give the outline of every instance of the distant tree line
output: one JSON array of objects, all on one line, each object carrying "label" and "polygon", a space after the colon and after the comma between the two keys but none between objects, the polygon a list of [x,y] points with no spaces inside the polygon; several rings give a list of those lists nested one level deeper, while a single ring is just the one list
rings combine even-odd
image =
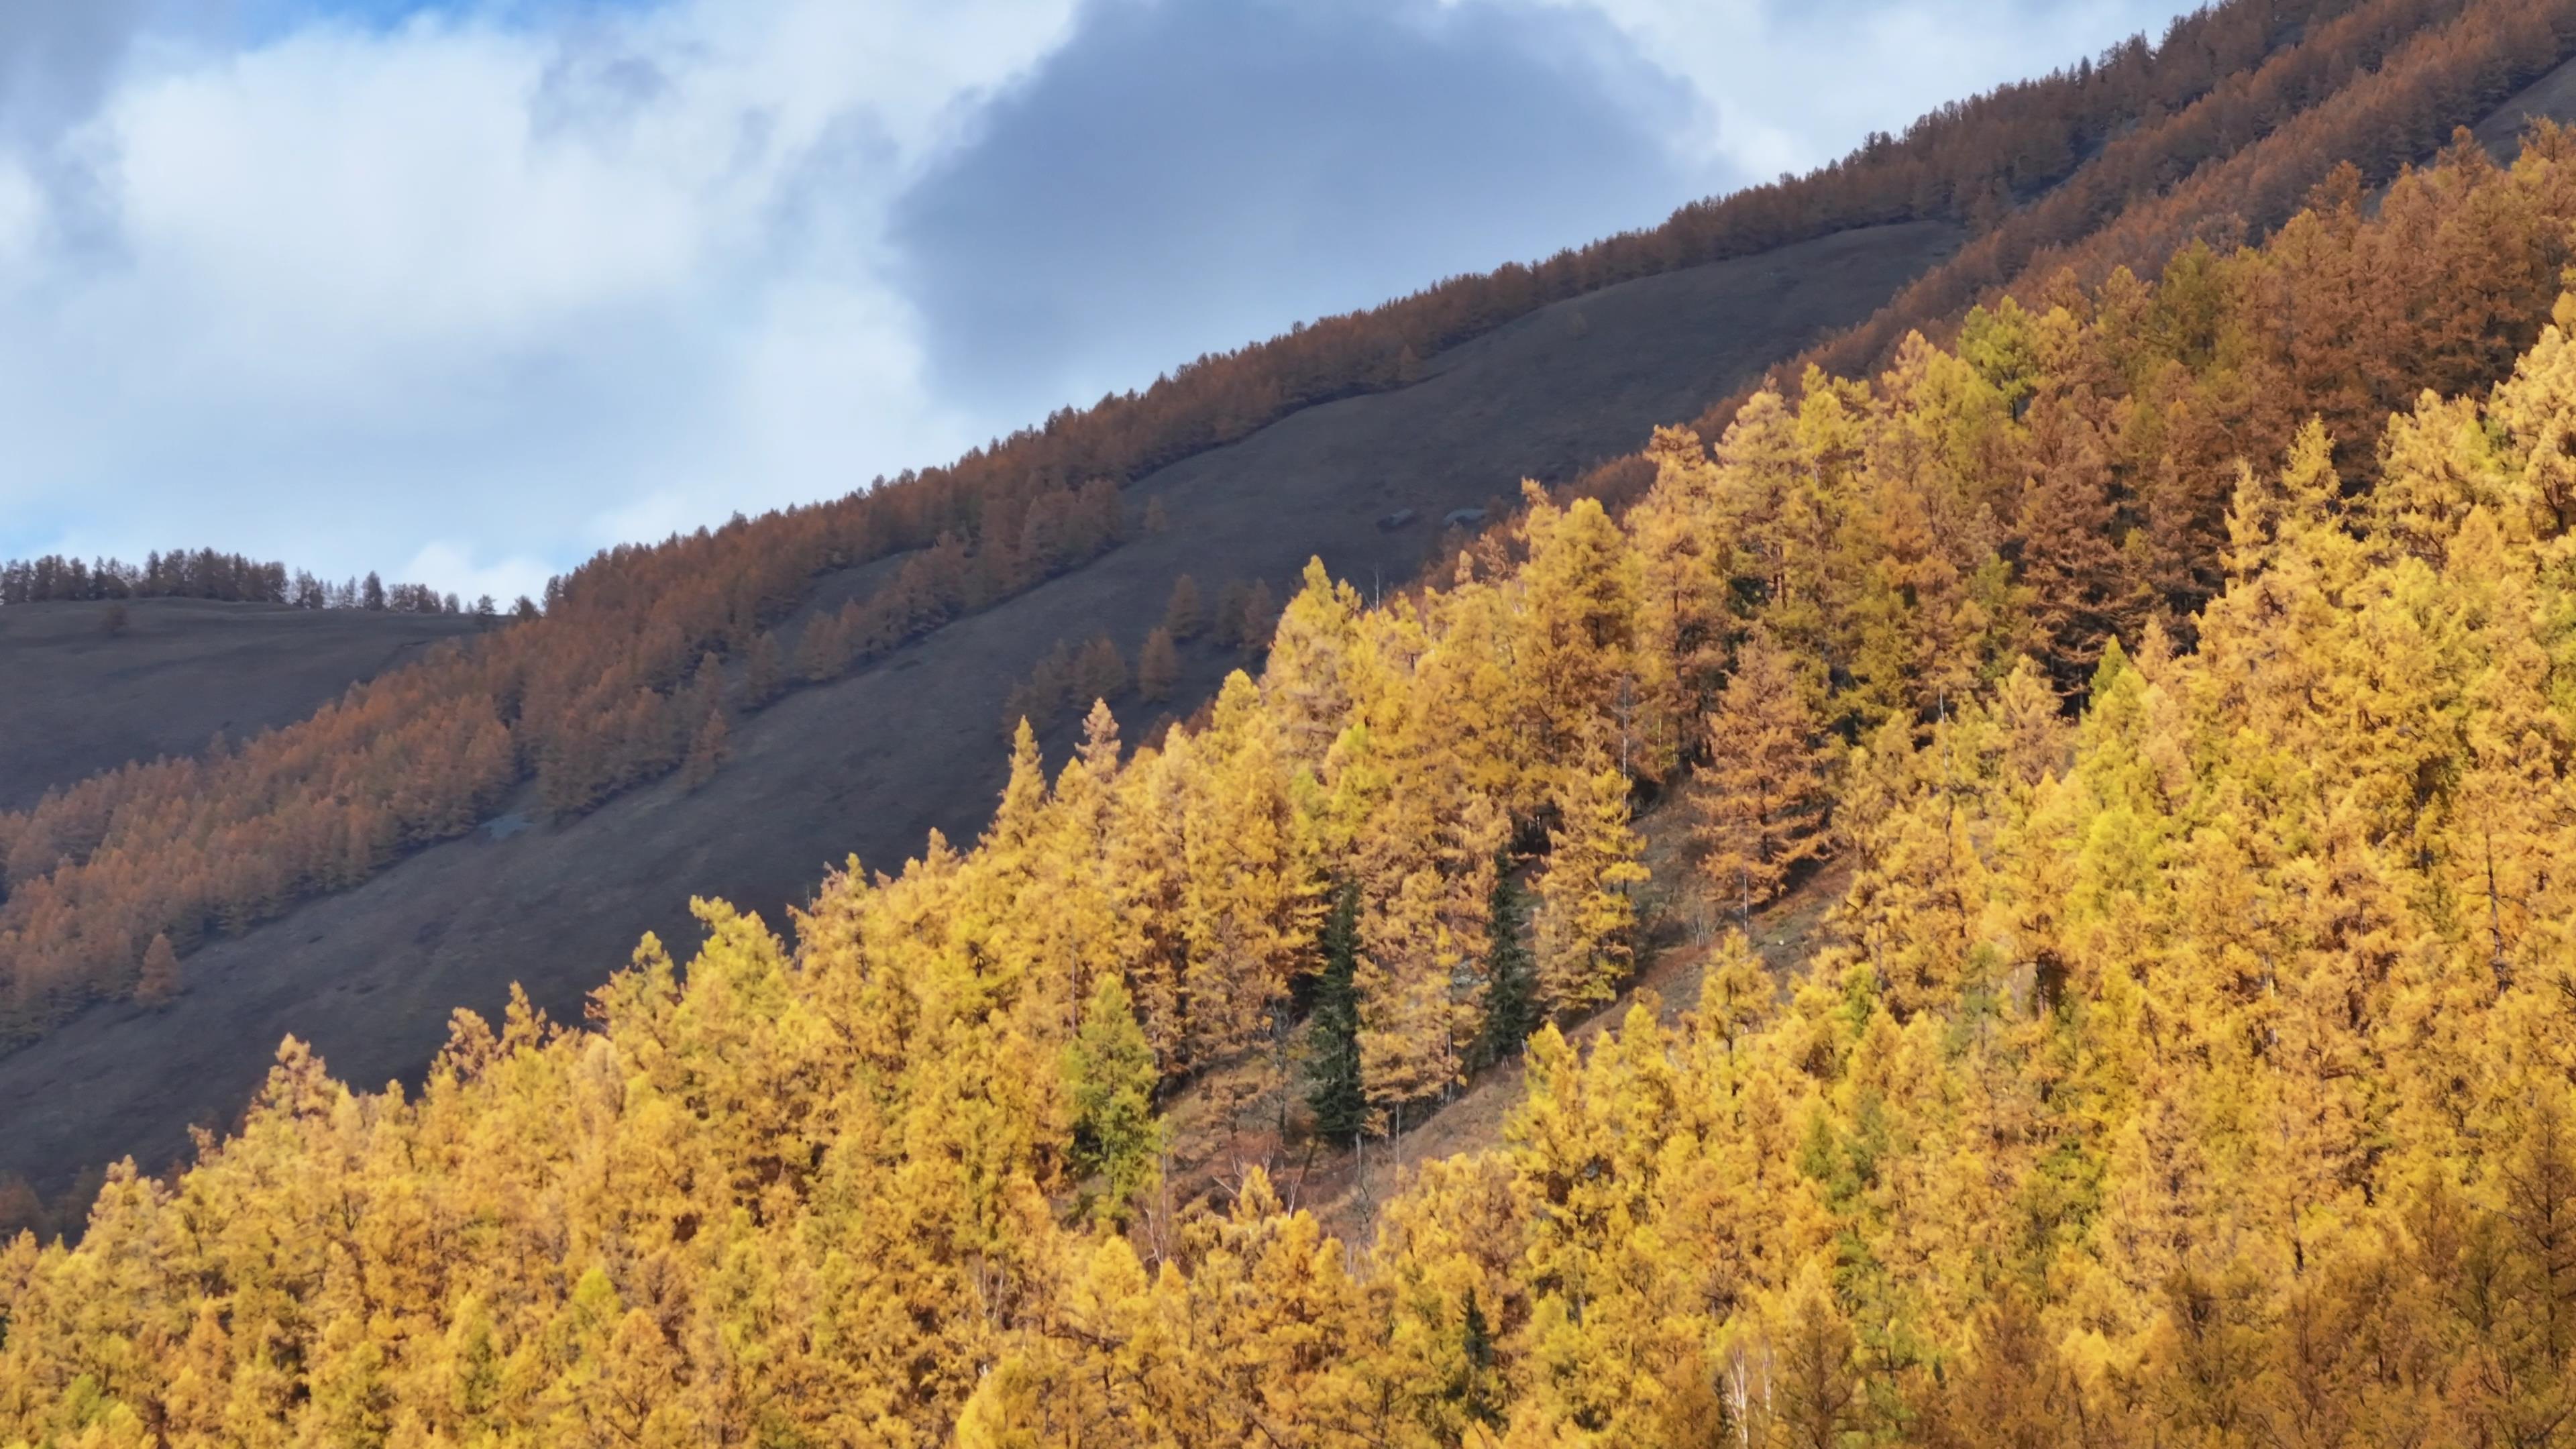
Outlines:
[{"label": "distant tree line", "polygon": [[[210,549],[151,552],[141,565],[108,557],[88,561],[56,554],[0,563],[0,605],[164,598],[279,604],[308,609],[341,608],[428,614],[462,614],[468,608],[458,595],[418,583],[385,583],[378,573],[332,582],[283,564]],[[474,605],[479,612],[495,612],[488,596]]]}]

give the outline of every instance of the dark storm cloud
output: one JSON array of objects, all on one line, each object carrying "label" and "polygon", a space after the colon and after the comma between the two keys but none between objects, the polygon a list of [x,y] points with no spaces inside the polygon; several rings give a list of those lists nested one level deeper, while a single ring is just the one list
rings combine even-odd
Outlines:
[{"label": "dark storm cloud", "polygon": [[92,111],[105,92],[136,33],[153,7],[148,0],[0,0],[0,137],[22,144],[47,142]]},{"label": "dark storm cloud", "polygon": [[14,154],[48,202],[50,235],[56,242],[94,253],[112,252],[115,226],[111,207],[103,200],[97,168],[104,158],[64,142],[106,100],[138,36],[164,12],[161,0],[0,0],[0,154]]},{"label": "dark storm cloud", "polygon": [[1360,0],[1106,0],[1089,8],[1070,43],[986,112],[978,138],[902,199],[892,220],[909,294],[923,314],[935,389],[994,411],[1032,412],[1109,388],[1142,385],[1176,360],[1272,334],[1297,319],[1362,306],[1447,274],[1538,256],[1616,229],[1656,222],[1715,178],[1682,176],[1667,143],[1694,104],[1690,93],[1647,67],[1590,12],[1478,5],[1452,10]]}]

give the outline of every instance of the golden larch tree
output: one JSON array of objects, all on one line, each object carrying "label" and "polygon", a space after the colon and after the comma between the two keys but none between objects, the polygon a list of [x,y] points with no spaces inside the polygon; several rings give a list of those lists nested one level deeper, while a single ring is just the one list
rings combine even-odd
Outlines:
[{"label": "golden larch tree", "polygon": [[1709,759],[1694,778],[1690,796],[1698,819],[1696,834],[1704,850],[1703,869],[1717,893],[1743,917],[1776,894],[1792,867],[1824,850],[1829,750],[1820,740],[1820,721],[1792,660],[1765,631],[1756,630],[1738,652],[1736,665],[1707,721]]},{"label": "golden larch tree", "polygon": [[1164,626],[1157,626],[1147,636],[1139,652],[1136,670],[1136,683],[1139,695],[1146,703],[1161,704],[1170,700],[1179,676],[1179,663],[1172,630]]},{"label": "golden larch tree", "polygon": [[1536,883],[1536,970],[1541,1011],[1551,1017],[1609,1002],[1633,965],[1634,891],[1651,877],[1640,859],[1644,845],[1630,825],[1629,782],[1615,767],[1602,762],[1592,769],[1568,768],[1553,797],[1559,821],[1550,832],[1548,864]]},{"label": "golden larch tree", "polygon": [[135,1001],[146,1006],[161,1006],[178,996],[182,985],[181,966],[167,933],[155,933],[144,952],[134,992]]}]

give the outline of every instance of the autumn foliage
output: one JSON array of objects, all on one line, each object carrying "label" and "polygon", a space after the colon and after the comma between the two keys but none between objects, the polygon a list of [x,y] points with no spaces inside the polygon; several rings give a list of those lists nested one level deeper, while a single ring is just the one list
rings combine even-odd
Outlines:
[{"label": "autumn foliage", "polygon": [[[2151,274],[2198,242],[2223,249],[2267,235],[2301,210],[2322,185],[2357,203],[2363,187],[2387,183],[2564,60],[2576,46],[2576,4],[2568,0],[2362,0],[2353,4],[2224,6],[2200,13],[2210,44],[2239,63],[2186,102],[2162,106],[2104,144],[2098,156],[2045,195],[2002,217],[1859,325],[1803,354],[1787,372],[1812,364],[1842,374],[1880,366],[1910,330],[1944,331],[1970,304],[2010,291],[2031,295],[2065,277],[2096,285],[2120,268]],[[1699,421],[1715,432],[1740,399],[1720,403]],[[2296,33],[2297,42],[2258,50],[2256,37]]]},{"label": "autumn foliage", "polygon": [[[543,616],[376,681],[298,726],[198,759],[141,765],[67,788],[0,823],[0,1049],[45,1030],[87,1001],[132,992],[149,939],[166,934],[182,954],[211,931],[244,929],[314,894],[352,885],[418,845],[462,833],[498,801],[532,782],[541,814],[574,816],[620,791],[712,758],[707,708],[686,686],[705,653],[728,660],[727,707],[756,710],[793,681],[828,681],[957,616],[1088,560],[1124,534],[1120,485],[1316,402],[1409,382],[1415,361],[1548,304],[1614,283],[1870,224],[1932,218],[1961,222],[1979,240],[1826,359],[1857,372],[1912,326],[1937,328],[1978,292],[2066,261],[2091,280],[2117,259],[2153,269],[2230,194],[2262,197],[2239,213],[2258,232],[2305,194],[2329,154],[2363,155],[2375,180],[2568,49],[2567,0],[2239,0],[2178,19],[2159,45],[2138,39],[2070,69],[1946,107],[1815,172],[1684,207],[1661,226],[1473,277],[1187,365],[1145,389],[1065,411],[944,467],[904,475],[838,500],[601,555],[550,588]],[[2496,233],[2528,253],[2500,271],[2494,313],[2509,317],[2559,238],[2528,214],[2500,219]],[[1209,629],[1228,648],[1266,640],[1279,603],[1262,582],[1217,597]],[[7,600],[98,595],[98,569],[54,559],[0,579]],[[778,635],[820,573],[882,560],[875,589]],[[2467,371],[2392,373],[2464,388],[2511,357],[2512,326],[2492,325],[2462,352]],[[2058,653],[2134,614],[2134,600],[2073,595]],[[1696,712],[1655,714],[1664,737],[1623,736],[1617,747],[1666,758],[1696,736]],[[248,597],[339,603],[342,588],[269,572]],[[1703,644],[1671,682],[1706,696],[1713,657]],[[453,608],[453,600],[378,588],[348,601]],[[2158,580],[2179,605],[2207,594],[2207,575]],[[2387,245],[2427,285],[2425,253],[2410,241]],[[2105,222],[2123,239],[2068,251]],[[1196,632],[1186,608],[1172,622],[1176,644]]]},{"label": "autumn foliage", "polygon": [[[1236,672],[1203,722],[1131,751],[1104,706],[1053,772],[1022,727],[995,820],[971,850],[937,839],[898,872],[838,871],[785,940],[718,903],[685,973],[648,937],[579,1030],[462,1014],[421,1092],[352,1093],[292,1040],[244,1127],[169,1182],[113,1172],[78,1243],[0,1248],[0,1442],[1165,1444],[2312,1445],[2565,1443],[2576,1398],[2576,975],[2576,698],[2574,300],[2553,302],[2576,157],[2545,131],[2509,174],[2464,159],[2399,183],[2375,216],[2332,203],[2257,250],[2185,252],[2153,284],[2126,274],[1971,316],[1954,351],[1909,338],[1883,373],[1758,394],[1714,445],[1671,431],[1629,516],[1532,490],[1510,537],[1484,540],[1441,586],[1370,605],[1315,566],[1280,615],[1260,678]],[[1830,842],[1852,870],[1815,953],[1782,982],[1733,930],[1707,944],[1695,1008],[1668,1024],[1643,1001],[1584,1051],[1530,1011],[1598,1003],[1638,958],[1646,879],[1631,806],[1657,792],[1691,798],[1721,902]],[[1334,1136],[1400,1130],[1486,1059],[1505,1012],[1526,1090],[1492,1148],[1425,1165],[1347,1247],[1281,1197],[1279,1120],[1305,1103]],[[1235,1124],[1247,1170],[1209,1201],[1173,1204],[1158,1187],[1164,1108],[1183,1096]],[[2282,341],[2377,328],[2371,388],[2469,374],[2346,433],[2345,377]],[[2106,549],[2042,537],[2055,508],[2095,522]],[[2459,262],[2435,288],[2399,247]],[[2370,288],[2315,285],[2368,257]]]}]

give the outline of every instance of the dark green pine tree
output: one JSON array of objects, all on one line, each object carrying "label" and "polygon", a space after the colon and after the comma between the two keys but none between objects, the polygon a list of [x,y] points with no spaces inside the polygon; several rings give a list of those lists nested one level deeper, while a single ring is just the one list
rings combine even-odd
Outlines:
[{"label": "dark green pine tree", "polygon": [[1499,1429],[1505,1420],[1505,1389],[1496,1373],[1493,1337],[1476,1292],[1469,1290],[1461,1326],[1461,1350],[1446,1396],[1460,1407],[1468,1419]]},{"label": "dark green pine tree", "polygon": [[1535,964],[1523,933],[1529,909],[1526,893],[1512,875],[1508,855],[1498,864],[1490,909],[1486,1019],[1471,1052],[1471,1063],[1477,1070],[1513,1056],[1539,1024]]},{"label": "dark green pine tree", "polygon": [[1357,935],[1358,894],[1356,884],[1344,884],[1337,892],[1321,938],[1323,962],[1309,1023],[1309,1085],[1307,1098],[1319,1135],[1334,1141],[1355,1139],[1365,1126],[1368,1108],[1361,1073],[1358,996],[1354,978]]}]

